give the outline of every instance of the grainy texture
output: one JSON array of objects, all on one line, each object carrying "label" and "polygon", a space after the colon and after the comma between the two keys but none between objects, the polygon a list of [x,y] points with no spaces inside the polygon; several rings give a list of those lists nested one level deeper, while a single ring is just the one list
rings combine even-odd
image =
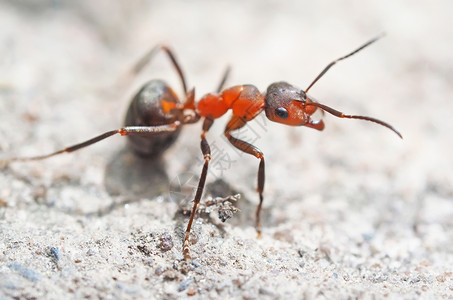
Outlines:
[{"label": "grainy texture", "polygon": [[161,78],[169,81],[179,93],[181,87],[165,55],[158,55],[141,77],[128,83],[123,78],[132,63],[157,43],[166,43],[175,51],[191,86],[195,86],[197,97],[215,89],[227,64],[234,69],[226,85],[252,83],[264,91],[269,84],[283,79],[304,89],[325,65],[385,30],[388,36],[362,52],[334,66],[309,92],[319,101],[347,113],[362,114],[384,119],[404,134],[403,141],[386,129],[370,123],[324,116],[327,127],[322,133],[306,128],[290,128],[258,118],[244,133],[266,154],[266,178],[262,238],[257,240],[252,218],[259,197],[255,194],[258,160],[231,149],[221,134],[227,118],[216,121],[208,136],[214,158],[208,178],[209,190],[203,198],[240,194],[239,211],[223,225],[211,211],[203,211],[193,226],[192,264],[182,262],[182,239],[188,216],[184,215],[203,162],[199,146],[200,124],[186,127],[177,143],[165,155],[162,161],[145,161],[126,151],[124,138],[117,136],[78,152],[38,162],[12,164],[0,171],[0,299],[21,298],[69,299],[74,298],[229,298],[245,299],[356,298],[453,298],[453,154],[452,139],[453,50],[452,1],[417,2],[409,1],[246,1],[129,1],[119,5],[106,1],[34,1],[0,1],[0,156],[44,154],[120,127],[130,98],[148,78]]}]

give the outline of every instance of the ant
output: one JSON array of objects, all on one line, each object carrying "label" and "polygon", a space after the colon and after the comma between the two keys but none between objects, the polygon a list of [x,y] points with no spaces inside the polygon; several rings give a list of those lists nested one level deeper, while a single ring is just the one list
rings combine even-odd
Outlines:
[{"label": "ant", "polygon": [[305,126],[318,130],[324,130],[324,121],[320,118],[315,118],[315,111],[326,112],[338,118],[358,119],[373,122],[388,128],[402,138],[401,134],[391,125],[375,118],[357,115],[348,115],[316,101],[307,93],[320,78],[336,63],[355,54],[381,38],[381,35],[370,40],[352,52],[329,63],[304,91],[285,82],[277,82],[270,85],[265,93],[261,93],[254,85],[239,85],[223,89],[230,69],[226,71],[219,85],[216,93],[207,93],[196,103],[194,89],[188,90],[183,72],[172,51],[166,45],[159,45],[150,50],[133,68],[133,74],[139,73],[159,51],[165,52],[179,76],[184,92],[184,101],[180,101],[174,91],[164,81],[156,79],[146,83],[133,98],[128,109],[125,120],[125,127],[107,132],[83,142],[46,155],[27,157],[14,157],[4,161],[5,164],[16,161],[42,160],[66,152],[72,152],[91,145],[117,134],[128,136],[129,145],[138,155],[153,158],[159,157],[175,141],[184,125],[196,123],[203,118],[201,138],[201,151],[205,160],[194,199],[190,217],[186,228],[183,249],[183,255],[186,260],[191,258],[189,246],[190,233],[197,207],[201,199],[206,180],[211,154],[210,147],[206,135],[216,119],[224,115],[228,110],[232,110],[232,115],[224,130],[224,134],[230,143],[238,149],[259,159],[257,190],[259,197],[259,203],[256,210],[255,227],[259,238],[261,234],[260,214],[263,201],[263,194],[265,179],[265,161],[263,152],[253,145],[247,142],[232,136],[232,132],[241,128],[264,111],[269,120],[291,126]]}]

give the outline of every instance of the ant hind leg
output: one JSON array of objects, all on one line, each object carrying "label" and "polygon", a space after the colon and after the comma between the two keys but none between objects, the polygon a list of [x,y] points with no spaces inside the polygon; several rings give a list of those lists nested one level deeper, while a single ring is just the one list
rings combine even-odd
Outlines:
[{"label": "ant hind leg", "polygon": [[173,132],[182,125],[178,120],[177,122],[170,124],[158,126],[131,126],[109,131],[88,140],[65,148],[54,152],[49,154],[27,157],[14,157],[4,160],[0,160],[0,167],[5,166],[12,162],[28,161],[37,160],[41,160],[45,159],[64,153],[68,153],[76,151],[83,148],[87,147],[112,136],[116,134],[120,134],[123,136],[132,135],[147,136],[151,136],[159,133],[166,132]]}]

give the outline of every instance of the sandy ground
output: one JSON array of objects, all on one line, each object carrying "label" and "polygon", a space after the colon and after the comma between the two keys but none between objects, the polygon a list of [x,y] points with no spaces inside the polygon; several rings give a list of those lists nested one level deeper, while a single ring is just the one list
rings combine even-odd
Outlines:
[{"label": "sandy ground", "polygon": [[127,149],[124,138],[116,136],[84,150],[38,162],[11,164],[0,171],[0,299],[132,299],[141,298],[172,299],[188,297],[206,299],[228,298],[241,299],[361,298],[422,299],[453,299],[453,154],[452,138],[453,50],[452,1],[439,1],[289,1],[134,1],[115,5],[108,1],[0,1],[0,158],[44,154],[120,127],[131,96],[150,78],[165,78],[181,95],[181,87],[167,59],[161,53],[138,79],[127,82],[123,78],[132,63],[158,42],[170,45],[180,60],[190,86],[195,86],[197,98],[215,89],[227,64],[233,68],[227,85],[254,84],[263,92],[271,82],[285,80],[304,89],[326,64],[384,31],[387,37],[357,55],[334,66],[309,93],[323,103],[348,113],[369,115],[389,122],[402,132],[404,140],[382,127],[361,121],[337,119],[326,114],[324,131],[278,125],[260,116],[242,133],[266,154],[266,179],[262,238],[257,240],[252,218],[258,199],[255,191],[258,160],[234,151],[221,135],[228,117],[217,120],[208,135],[214,154],[204,199],[240,193],[239,212],[224,224],[218,220],[216,210],[201,212],[193,227],[192,262],[182,261],[182,239],[188,217],[183,214],[202,168],[199,144],[200,124],[186,127],[175,145],[158,162],[137,158]]}]

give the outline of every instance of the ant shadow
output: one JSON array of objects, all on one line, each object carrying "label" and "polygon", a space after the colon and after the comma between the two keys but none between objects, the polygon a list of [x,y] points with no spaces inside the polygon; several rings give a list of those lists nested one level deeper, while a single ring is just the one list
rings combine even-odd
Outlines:
[{"label": "ant shadow", "polygon": [[[123,148],[114,153],[105,167],[103,184],[106,192],[111,199],[111,203],[107,205],[99,205],[96,209],[89,211],[82,211],[72,208],[58,208],[63,212],[72,215],[83,215],[89,217],[102,217],[110,214],[114,211],[121,208],[125,205],[153,199],[162,195],[166,201],[178,202],[179,208],[172,217],[176,222],[175,232],[180,236],[184,235],[183,229],[185,228],[192,207],[192,203],[199,179],[198,175],[188,171],[176,176],[171,181],[167,174],[165,159],[161,157],[152,159],[139,156],[129,148]],[[225,197],[240,194],[242,199],[232,204],[240,210],[231,218],[226,221],[232,226],[244,228],[254,225],[254,218],[256,207],[256,203],[244,197],[244,193],[236,189],[223,179],[218,178],[212,182],[207,183],[202,197],[200,206],[202,207],[207,200],[218,197]],[[211,214],[201,211],[197,211],[196,218],[203,218],[205,222],[214,224],[220,230],[222,235],[225,233],[222,222]],[[37,202],[53,208],[55,203],[42,200]],[[262,209],[262,218],[266,220],[269,213],[267,208]],[[46,192],[41,196],[46,200]]]},{"label": "ant shadow", "polygon": [[131,150],[124,148],[116,153],[110,160],[105,169],[104,178],[104,186],[106,191],[115,201],[110,205],[96,212],[96,214],[100,216],[106,215],[115,209],[124,205],[140,201],[145,198],[151,199],[168,192],[169,180],[166,171],[166,166],[164,161],[161,157],[153,159],[141,157],[137,155]]},{"label": "ant shadow", "polygon": [[[174,177],[171,181],[167,175],[165,161],[162,157],[151,159],[138,156],[131,150],[126,148],[117,152],[110,160],[105,170],[104,179],[104,188],[114,201],[108,206],[97,210],[94,214],[98,216],[104,216],[125,205],[147,199],[152,199],[158,196],[164,195],[165,201],[173,201],[179,204],[179,208],[172,217],[176,222],[174,231],[182,240],[193,203],[192,203],[199,179],[198,175],[187,171]],[[248,227],[254,224],[250,215],[254,215],[255,205],[248,199],[244,198],[233,204],[240,210],[233,218],[227,221],[233,226]],[[201,207],[207,198],[224,197],[241,193],[222,179],[218,179],[206,185]],[[211,214],[198,210],[196,218],[201,218],[207,223],[211,223],[219,229],[221,235],[225,236],[224,224],[219,220],[214,220]]]},{"label": "ant shadow", "polygon": [[[104,185],[107,192],[114,200],[112,204],[97,211],[96,215],[103,216],[124,205],[164,195],[165,201],[172,201],[178,204],[179,208],[172,217],[176,221],[175,231],[180,238],[184,236],[184,230],[192,208],[194,196],[198,185],[199,178],[197,174],[187,171],[176,176],[170,180],[166,172],[166,166],[164,158],[151,159],[138,156],[131,150],[126,148],[117,152],[110,160],[105,170]],[[254,226],[254,219],[256,204],[244,197],[238,201],[232,204],[240,210],[233,217],[227,221],[230,225],[242,227]],[[226,197],[242,193],[222,179],[218,178],[212,182],[207,183],[200,205],[202,208],[207,199],[218,197]],[[208,213],[201,211],[197,211],[196,218],[202,218],[205,222],[214,224],[220,231],[222,235],[226,234],[222,222]],[[268,209],[263,209],[262,213],[265,218],[268,214]]]},{"label": "ant shadow", "polygon": [[[23,174],[8,165],[4,166],[12,176],[19,180],[23,181],[31,186],[36,186],[32,191],[32,197],[37,204],[52,208],[69,215],[81,215],[89,217],[94,216],[105,216],[127,204],[141,201],[145,199],[152,199],[158,196],[167,194],[169,187],[169,180],[166,171],[166,165],[163,158],[150,159],[138,156],[131,150],[124,148],[115,153],[109,160],[104,169],[104,178],[103,183],[105,191],[111,199],[111,203],[106,205],[101,204],[102,197],[100,197],[99,203],[94,203],[91,209],[81,209],[77,204],[77,200],[78,194],[74,195],[64,195],[63,187],[75,187],[79,190],[84,189],[87,193],[87,187],[81,184],[80,179],[71,179],[68,177],[63,177],[53,181],[50,188],[42,184],[36,184],[32,177]],[[5,206],[7,205],[0,201],[0,206]]]}]

